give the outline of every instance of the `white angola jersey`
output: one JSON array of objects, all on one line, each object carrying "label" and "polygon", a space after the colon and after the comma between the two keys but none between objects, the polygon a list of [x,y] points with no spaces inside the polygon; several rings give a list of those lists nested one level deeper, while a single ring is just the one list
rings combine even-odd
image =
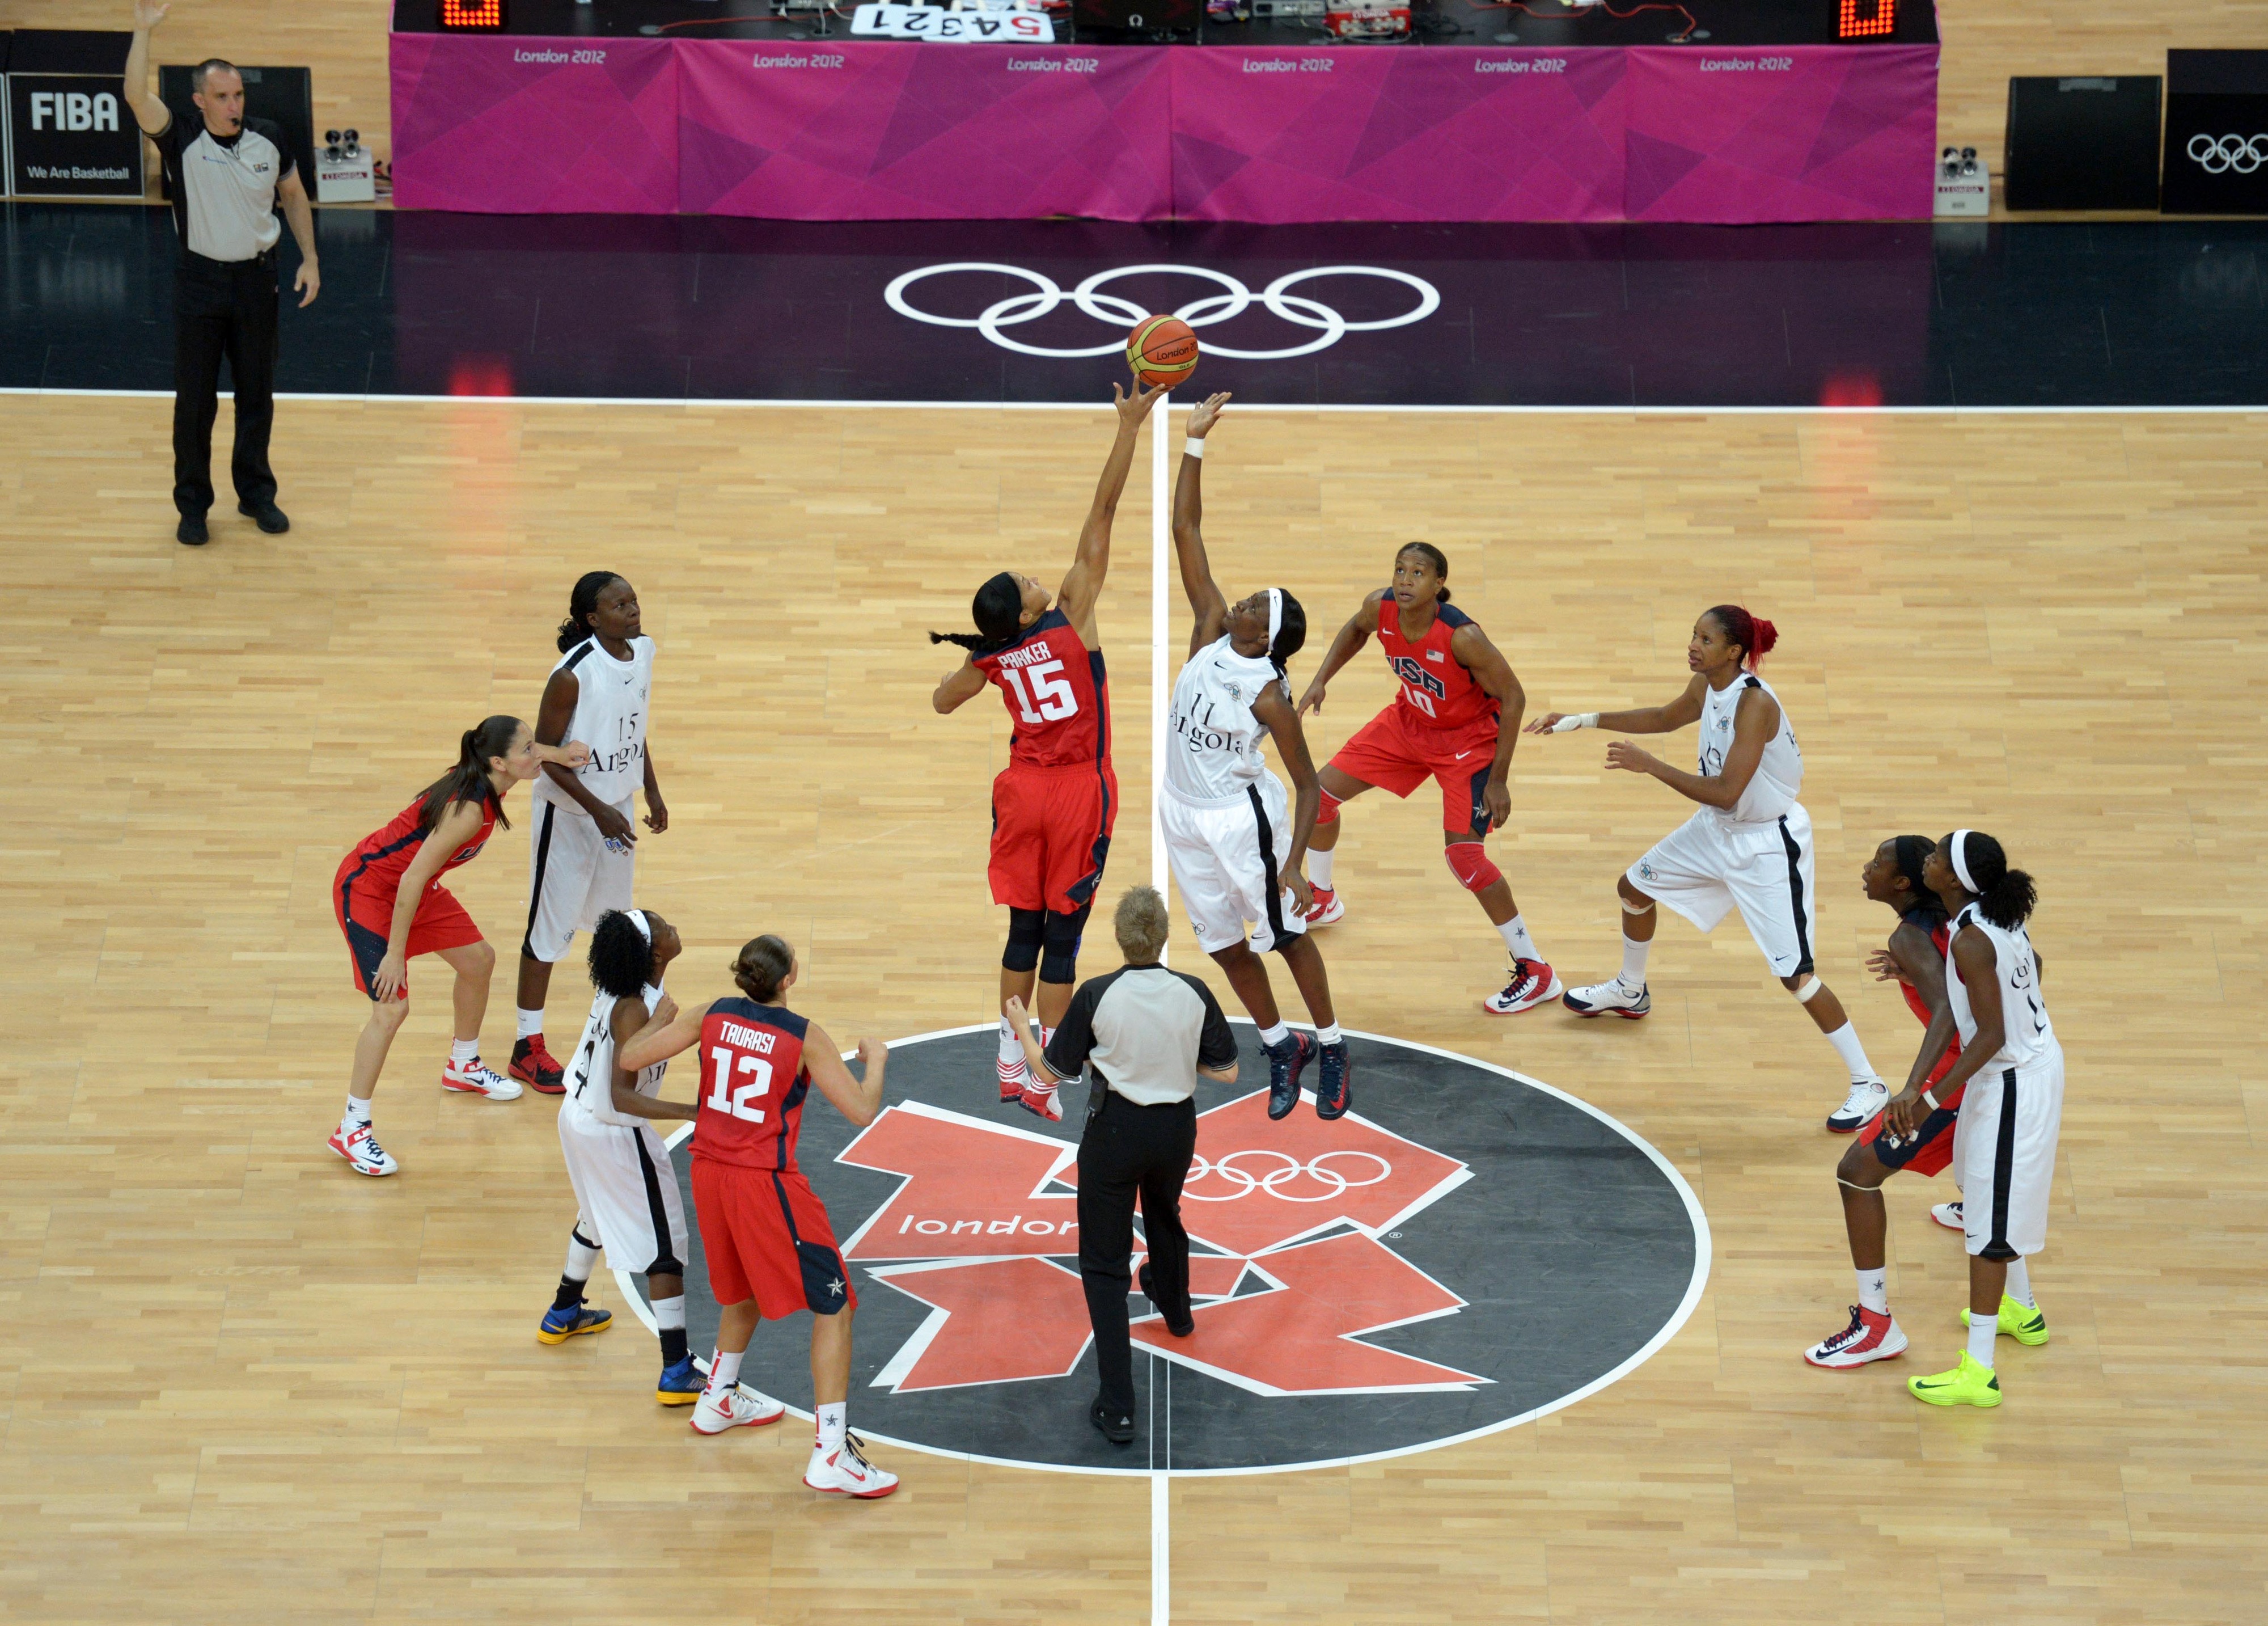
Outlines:
[{"label": "white angola jersey", "polygon": [[1769,823],[1778,819],[1796,803],[1802,779],[1803,763],[1786,706],[1769,685],[1752,673],[1745,672],[1722,690],[1705,689],[1698,740],[1698,773],[1705,778],[1719,778],[1734,742],[1735,715],[1740,698],[1749,689],[1758,690],[1780,705],[1778,729],[1765,746],[1756,769],[1735,805],[1731,809],[1712,809],[1721,820],[1740,823]]},{"label": "white angola jersey", "polygon": [[[578,684],[577,702],[564,737],[588,745],[592,758],[577,774],[582,785],[603,805],[618,806],[631,800],[643,783],[647,716],[655,645],[652,639],[641,636],[631,640],[632,656],[627,662],[611,657],[596,637],[588,638],[564,653],[552,669],[572,671]],[[534,802],[553,803],[582,818],[589,815],[544,772],[535,776],[532,795]]]},{"label": "white angola jersey", "polygon": [[1167,789],[1184,802],[1197,806],[1223,805],[1245,798],[1247,788],[1269,776],[1261,746],[1269,731],[1252,716],[1251,704],[1270,686],[1283,687],[1285,682],[1267,657],[1238,654],[1226,634],[1188,661],[1175,682],[1172,696],[1173,739],[1167,752],[1165,780]]},{"label": "white angola jersey", "polygon": [[2023,926],[2006,930],[1985,919],[1975,903],[1963,909],[1948,928],[1946,979],[1947,991],[1964,1052],[1972,1045],[1977,1026],[1966,987],[1958,973],[1950,945],[1965,925],[1981,930],[1994,947],[2006,1037],[2001,1049],[1985,1061],[1986,1068],[2021,1068],[2060,1053],[2060,1047],[2043,1003],[2035,954]]},{"label": "white angola jersey", "polygon": [[[601,1125],[634,1127],[648,1120],[618,1112],[612,1105],[612,1077],[615,1068],[615,1047],[610,1022],[618,1001],[615,996],[601,993],[595,998],[573,1057],[563,1072],[566,1098],[561,1111]],[[668,1062],[665,1060],[641,1070],[635,1080],[637,1094],[656,1097]],[[663,994],[659,986],[645,985],[641,994],[650,1014]]]}]

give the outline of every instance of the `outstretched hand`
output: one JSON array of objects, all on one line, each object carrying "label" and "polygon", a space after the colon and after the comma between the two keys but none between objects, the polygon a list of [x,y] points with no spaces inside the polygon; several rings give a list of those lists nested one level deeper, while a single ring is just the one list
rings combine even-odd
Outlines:
[{"label": "outstretched hand", "polygon": [[1113,384],[1114,405],[1123,425],[1130,427],[1139,424],[1146,418],[1156,400],[1167,392],[1166,385],[1145,389],[1138,378],[1130,392],[1117,382]]},{"label": "outstretched hand", "polygon": [[1546,735],[1556,731],[1555,727],[1566,714],[1554,711],[1543,714],[1528,722],[1521,731],[1527,735]]},{"label": "outstretched hand", "polygon": [[1202,440],[1217,423],[1224,408],[1233,398],[1231,392],[1219,392],[1209,396],[1192,412],[1184,432],[1189,438]]},{"label": "outstretched hand", "polygon": [[1326,686],[1321,678],[1312,681],[1299,700],[1295,708],[1295,716],[1304,716],[1311,711],[1320,714],[1326,695]]},{"label": "outstretched hand", "polygon": [[165,19],[170,9],[169,4],[161,4],[157,0],[136,0],[134,10],[135,28],[145,32],[152,30]]}]

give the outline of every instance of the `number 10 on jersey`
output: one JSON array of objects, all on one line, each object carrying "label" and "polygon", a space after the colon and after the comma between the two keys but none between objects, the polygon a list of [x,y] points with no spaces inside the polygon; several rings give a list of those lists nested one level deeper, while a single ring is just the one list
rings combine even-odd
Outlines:
[{"label": "number 10 on jersey", "polygon": [[[760,1057],[736,1053],[724,1046],[717,1046],[709,1051],[712,1064],[712,1091],[705,1105],[713,1109],[757,1125],[765,1121],[766,1112],[752,1104],[768,1094],[773,1079],[772,1064]],[[744,1076],[747,1082],[734,1083],[735,1073]]]}]

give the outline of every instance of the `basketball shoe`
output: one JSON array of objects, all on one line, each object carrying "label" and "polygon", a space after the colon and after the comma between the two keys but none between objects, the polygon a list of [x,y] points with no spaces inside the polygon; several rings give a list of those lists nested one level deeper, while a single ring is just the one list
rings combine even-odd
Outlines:
[{"label": "basketball shoe", "polygon": [[1343,1038],[1338,1044],[1321,1046],[1319,1080],[1315,1096],[1315,1110],[1319,1118],[1329,1121],[1342,1117],[1351,1108],[1353,1069],[1348,1045]]},{"label": "basketball shoe", "polygon": [[539,1325],[538,1341],[549,1345],[561,1344],[576,1336],[601,1333],[611,1326],[613,1319],[610,1311],[586,1309],[579,1298],[575,1305],[563,1307],[555,1305],[547,1312]]},{"label": "basketball shoe", "polygon": [[1158,1310],[1169,1333],[1179,1339],[1193,1336],[1195,1327],[1192,1309],[1185,1300],[1178,1317],[1160,1301],[1152,1288],[1152,1275],[1150,1263],[1146,1260],[1138,1268],[1137,1280],[1138,1289]]},{"label": "basketball shoe", "polygon": [[1565,1007],[1580,1016],[1594,1017],[1609,1014],[1632,1020],[1641,1019],[1650,1012],[1650,993],[1644,986],[1633,993],[1616,978],[1603,983],[1567,989],[1561,997]]},{"label": "basketball shoe", "polygon": [[1315,885],[1313,889],[1314,906],[1306,913],[1304,918],[1310,928],[1317,928],[1335,924],[1344,918],[1345,912],[1343,903],[1334,889]]},{"label": "basketball shoe", "polygon": [[656,1399],[660,1405],[674,1407],[696,1404],[705,1386],[705,1376],[696,1367],[689,1355],[675,1364],[665,1366],[657,1382]]},{"label": "basketball shoe", "polygon": [[780,1420],[787,1410],[783,1403],[737,1384],[716,1392],[704,1391],[699,1396],[688,1424],[695,1431],[711,1437],[736,1427],[769,1425]]},{"label": "basketball shoe", "polygon": [[1961,1199],[1948,1202],[1934,1205],[1930,1211],[1932,1219],[1941,1226],[1957,1232],[1966,1231]]},{"label": "basketball shoe", "polygon": [[1300,1076],[1318,1049],[1311,1035],[1293,1031],[1278,1046],[1263,1047],[1270,1066],[1270,1088],[1267,1112],[1270,1120],[1279,1120],[1290,1114],[1299,1103]]},{"label": "basketball shoe", "polygon": [[829,1494],[846,1496],[854,1499],[877,1499],[890,1495],[899,1485],[898,1476],[873,1466],[863,1455],[862,1443],[855,1435],[846,1434],[842,1445],[831,1450],[814,1445],[803,1481],[810,1488]]},{"label": "basketball shoe", "polygon": [[1500,993],[1484,999],[1484,1009],[1492,1015],[1516,1014],[1561,996],[1565,986],[1547,963],[1515,957],[1512,965],[1507,987]]},{"label": "basketball shoe", "polygon": [[476,1057],[460,1065],[453,1061],[445,1064],[442,1083],[445,1089],[455,1092],[481,1094],[490,1100],[502,1102],[518,1099],[523,1092],[520,1084],[492,1071]]},{"label": "basketball shoe", "polygon": [[328,1141],[329,1149],[346,1160],[357,1173],[375,1177],[388,1176],[397,1171],[398,1163],[376,1142],[370,1122],[343,1119]]},{"label": "basketball shoe", "polygon": [[539,1033],[515,1042],[508,1068],[509,1075],[530,1086],[540,1093],[557,1096],[564,1093],[563,1068],[549,1053],[542,1035]]},{"label": "basketball shoe", "polygon": [[[2011,1296],[2003,1294],[1998,1311],[1998,1335],[2013,1337],[2026,1347],[2041,1347],[2050,1341],[2050,1333],[2043,1312],[2036,1307],[2025,1306]],[[1970,1325],[1971,1312],[1965,1308],[1959,1313],[1963,1327]]]},{"label": "basketball shoe", "polygon": [[1023,1108],[1047,1121],[1053,1123],[1061,1123],[1064,1115],[1057,1086],[1053,1084],[1042,1086],[1035,1082],[1028,1082],[1015,1098]]},{"label": "basketball shoe", "polygon": [[1851,1321],[1846,1327],[1804,1351],[1804,1359],[1816,1367],[1842,1370],[1897,1356],[1909,1347],[1906,1337],[1888,1312],[1874,1312],[1856,1305],[1851,1307]]},{"label": "basketball shoe", "polygon": [[1023,1093],[1031,1083],[1027,1064],[1020,1052],[1012,1061],[995,1058],[1001,1101],[1004,1105],[1019,1103]]},{"label": "basketball shoe", "polygon": [[1861,1127],[1885,1107],[1889,1098],[1889,1087],[1878,1077],[1851,1081],[1845,1102],[1825,1120],[1825,1127],[1833,1134],[1852,1134]]},{"label": "basketball shoe", "polygon": [[1969,1405],[1988,1408],[2000,1405],[2002,1395],[1995,1370],[1982,1365],[1964,1349],[1957,1367],[1943,1372],[1911,1378],[1906,1385],[1911,1393],[1926,1403],[1941,1407]]}]

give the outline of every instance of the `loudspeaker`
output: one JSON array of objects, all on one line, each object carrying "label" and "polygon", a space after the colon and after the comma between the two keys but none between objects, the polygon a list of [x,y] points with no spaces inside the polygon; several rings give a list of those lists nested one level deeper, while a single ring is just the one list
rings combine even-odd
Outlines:
[{"label": "loudspeaker", "polygon": [[[262,118],[281,127],[288,152],[295,159],[300,181],[312,199],[316,196],[315,141],[312,109],[312,74],[306,67],[240,67],[244,85],[247,116]],[[160,65],[159,94],[176,117],[202,118],[192,100],[191,65]]]},{"label": "loudspeaker", "polygon": [[1083,37],[1104,40],[1153,38],[1168,34],[1195,33],[1200,21],[1200,0],[1073,0],[1072,17],[1077,32]]},{"label": "loudspeaker", "polygon": [[2162,80],[2154,75],[2113,78],[2011,78],[2004,160],[2006,207],[2012,211],[2150,211],[2158,206],[2159,132]]},{"label": "loudspeaker", "polygon": [[2166,213],[2268,214],[2268,50],[2169,50],[2162,207]]}]

